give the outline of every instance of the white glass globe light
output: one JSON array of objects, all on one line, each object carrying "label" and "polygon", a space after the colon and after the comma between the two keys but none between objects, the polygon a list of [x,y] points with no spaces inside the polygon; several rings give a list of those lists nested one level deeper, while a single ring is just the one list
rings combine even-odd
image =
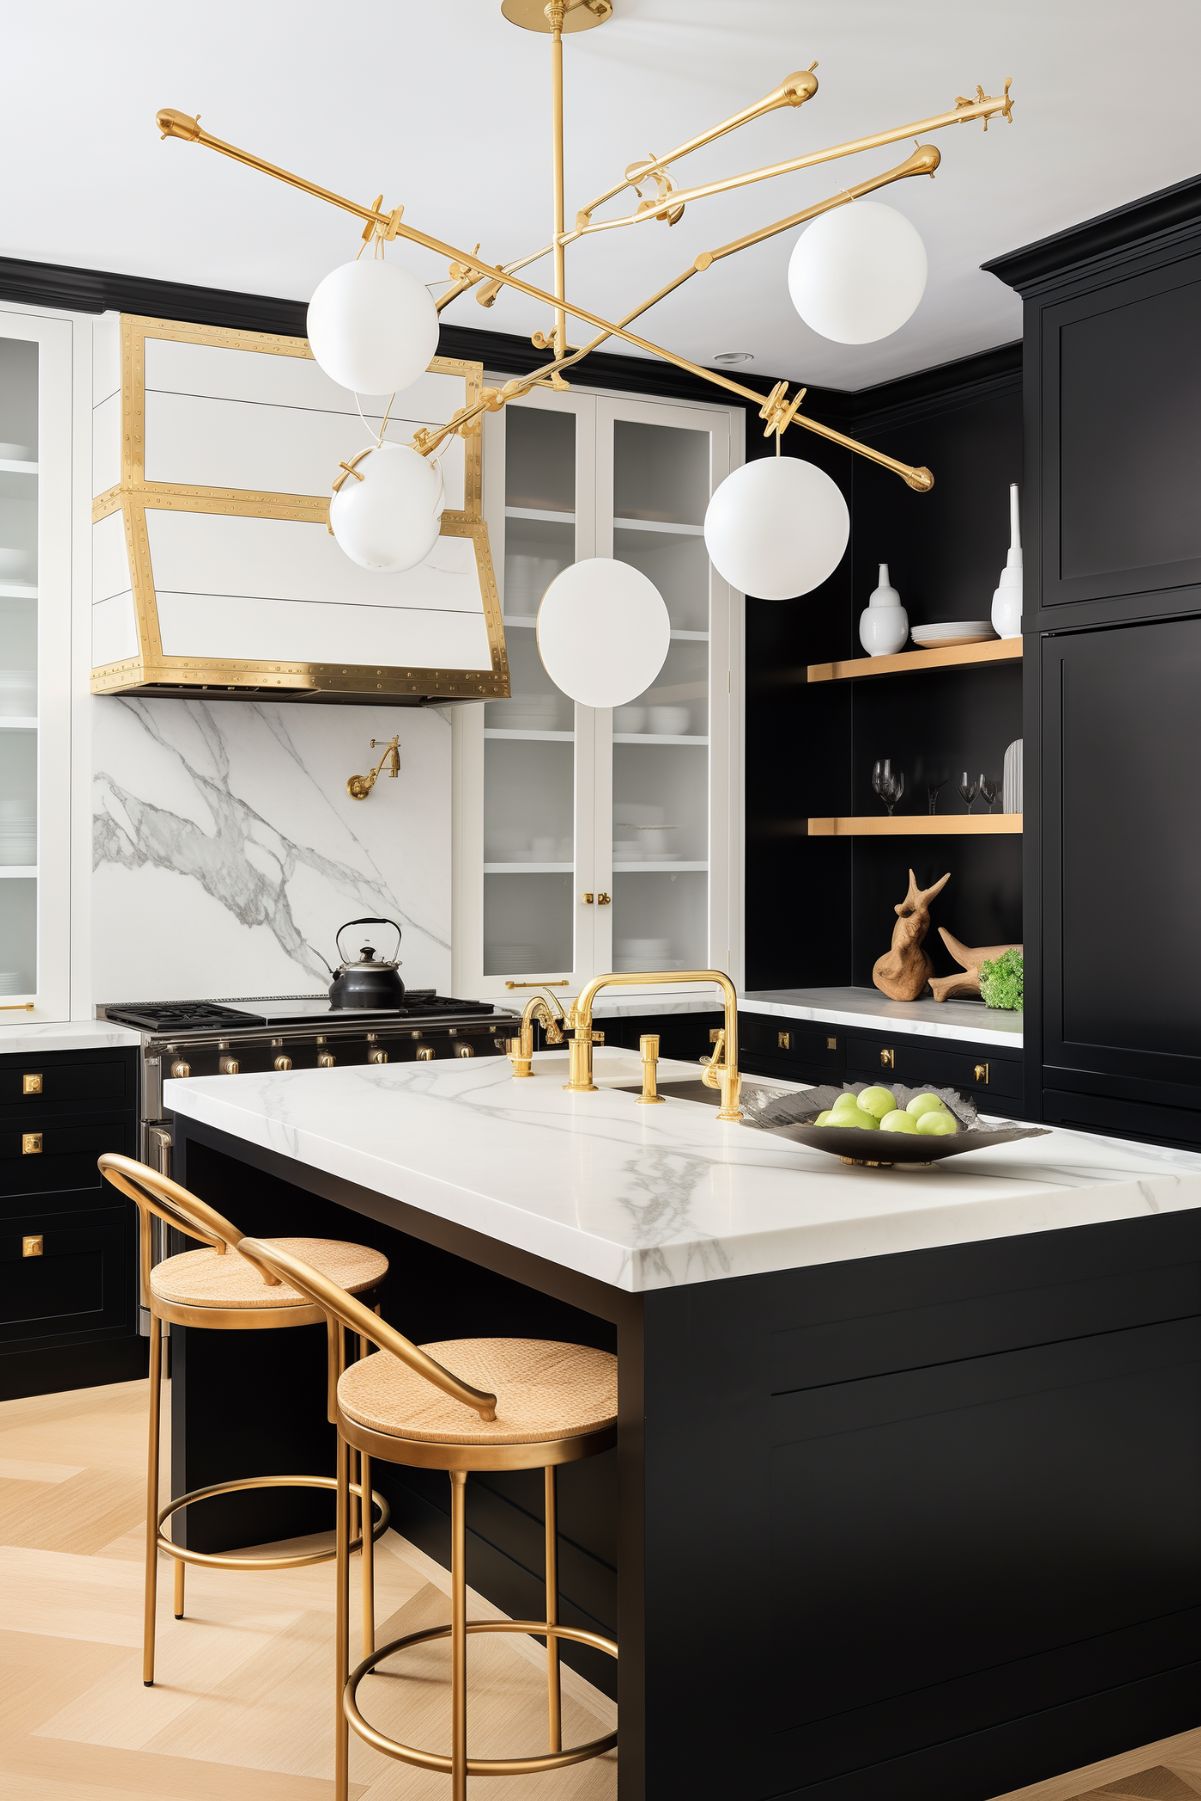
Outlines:
[{"label": "white glass globe light", "polygon": [[554,683],[573,700],[592,708],[609,708],[623,705],[645,691],[661,672],[670,643],[670,619],[661,594],[648,577],[631,565],[609,558],[587,558],[568,567],[552,580],[542,599],[537,618],[537,641],[542,663]]},{"label": "white glass globe light", "polygon": [[788,287],[794,307],[808,325],[823,336],[839,343],[859,344],[877,341],[898,330],[913,314],[922,298],[927,278],[927,256],[920,234],[903,214],[875,201],[855,200],[813,219],[797,239],[788,264]]},{"label": "white glass globe light", "polygon": [[437,349],[439,326],[435,304],[427,289],[400,264],[368,257],[336,267],[320,282],[308,305],[306,334],[315,359],[323,372],[339,385],[356,393],[385,395],[410,387],[425,370]]},{"label": "white glass globe light", "polygon": [[361,459],[330,500],[330,525],[338,545],[352,561],[364,568],[377,571],[401,571],[418,565],[429,553],[439,537],[443,494],[440,469],[407,445],[383,444]]},{"label": "white glass globe light", "polygon": [[704,525],[705,546],[718,573],[734,588],[757,598],[780,600],[805,595],[826,580],[840,563],[849,539],[850,521],[846,500],[833,480],[813,464],[795,457],[770,455],[737,467],[717,488],[709,502]]}]

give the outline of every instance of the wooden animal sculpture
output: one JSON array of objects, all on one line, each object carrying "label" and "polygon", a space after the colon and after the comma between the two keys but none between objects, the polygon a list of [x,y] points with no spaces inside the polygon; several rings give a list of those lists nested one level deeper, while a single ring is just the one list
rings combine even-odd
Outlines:
[{"label": "wooden animal sculpture", "polygon": [[873,968],[873,984],[892,1000],[914,1001],[921,995],[931,976],[932,962],[923,945],[930,923],[929,904],[944,888],[950,877],[949,871],[927,890],[918,889],[914,872],[910,868],[908,889],[905,899],[894,908],[898,920],[893,929],[890,950],[878,959]]},{"label": "wooden animal sculpture", "polygon": [[941,926],[938,933],[951,956],[962,967],[950,976],[930,978],[930,985],[935,1001],[944,1001],[950,998],[981,997],[979,970],[982,962],[996,959],[1009,949],[1022,950],[1022,945],[1004,944],[973,948],[965,945]]}]

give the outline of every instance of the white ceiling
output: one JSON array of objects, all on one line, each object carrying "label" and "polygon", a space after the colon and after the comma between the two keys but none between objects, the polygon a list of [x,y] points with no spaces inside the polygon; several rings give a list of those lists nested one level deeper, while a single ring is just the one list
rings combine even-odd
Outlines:
[{"label": "white ceiling", "polygon": [[[1018,301],[978,265],[995,255],[1198,172],[1201,140],[1190,83],[1201,60],[1201,4],[1181,0],[918,0],[616,0],[613,21],[567,42],[568,216],[639,155],[663,151],[767,92],[789,71],[819,59],[817,98],[747,127],[677,166],[682,186],[941,112],[981,82],[990,94],[1014,76],[1015,121],[932,133],[945,158],[936,180],[903,182],[886,196],[916,222],[929,248],[930,280],[923,304],[905,329],[875,346],[839,347],[812,334],[790,308],[784,278],[792,234],[721,263],[649,314],[641,329],[703,364],[725,349],[754,352],[746,370],[853,388],[954,358],[1020,335]],[[546,240],[549,211],[547,40],[504,23],[497,0],[290,0],[213,0],[184,10],[153,0],[29,0],[5,9],[0,86],[0,253],[298,298],[358,246],[353,220],[207,151],[157,137],[152,120],[160,105],[201,113],[208,130],[362,200],[404,204],[408,222],[503,261]],[[694,204],[674,229],[653,223],[592,237],[569,251],[569,287],[583,304],[615,317],[712,247],[904,158],[904,144]],[[507,296],[488,314],[466,296],[447,312],[452,321],[523,333],[548,322],[538,304]],[[404,251],[426,281],[442,272],[432,257]]]}]

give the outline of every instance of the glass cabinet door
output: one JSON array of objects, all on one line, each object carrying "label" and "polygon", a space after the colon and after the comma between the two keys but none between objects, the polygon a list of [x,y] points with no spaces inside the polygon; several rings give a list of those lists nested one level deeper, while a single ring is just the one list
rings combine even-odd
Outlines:
[{"label": "glass cabinet door", "polygon": [[67,941],[69,684],[70,678],[69,583],[70,567],[69,440],[70,324],[0,311],[0,1026],[30,1018],[64,1018],[69,1010]]},{"label": "glass cabinet door", "polygon": [[592,902],[583,898],[591,885],[590,716],[554,686],[539,660],[535,627],[541,597],[556,574],[592,551],[592,403],[574,404],[570,396],[532,396],[505,409],[503,440],[503,534],[496,543],[511,679],[511,699],[485,703],[483,763],[483,975],[523,985],[540,980],[570,982],[592,962]]},{"label": "glass cabinet door", "polygon": [[611,727],[611,757],[598,744],[598,763],[611,769],[611,792],[604,797],[611,852],[610,966],[618,972],[699,970],[729,956],[721,905],[714,907],[715,872],[727,868],[728,806],[717,814],[712,764],[715,746],[728,740],[729,661],[723,584],[711,569],[702,534],[710,494],[729,468],[729,415],[663,404],[598,402],[599,538],[611,529],[611,547],[598,542],[598,554],[609,554],[642,570],[656,585],[668,608],[672,638],[664,666],[650,688],[603,718]]}]

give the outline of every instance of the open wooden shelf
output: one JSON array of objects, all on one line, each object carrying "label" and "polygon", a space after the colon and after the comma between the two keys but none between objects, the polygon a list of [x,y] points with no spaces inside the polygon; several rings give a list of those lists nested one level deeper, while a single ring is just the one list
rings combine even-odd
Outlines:
[{"label": "open wooden shelf", "polygon": [[810,817],[807,823],[807,835],[840,837],[859,836],[957,836],[999,834],[1020,834],[1023,829],[1023,815],[1003,814],[933,814],[824,817]]},{"label": "open wooden shelf", "polygon": [[886,656],[862,657],[808,665],[806,680],[810,683],[860,679],[937,669],[1016,661],[1023,657],[1022,638],[989,640],[984,642],[933,649],[908,651]]}]

